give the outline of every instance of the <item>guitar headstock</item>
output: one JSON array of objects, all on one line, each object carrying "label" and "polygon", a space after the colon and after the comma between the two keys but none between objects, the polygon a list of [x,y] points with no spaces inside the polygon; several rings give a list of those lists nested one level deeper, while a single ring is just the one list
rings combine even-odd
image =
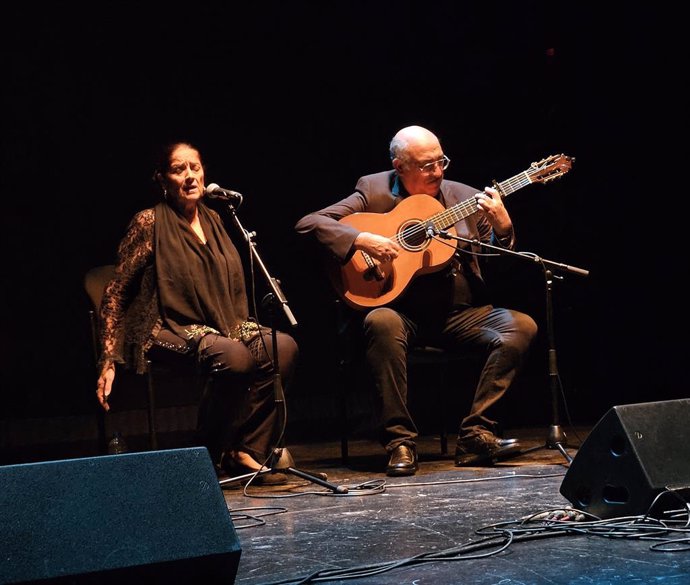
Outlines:
[{"label": "guitar headstock", "polygon": [[574,161],[574,157],[570,157],[563,154],[552,155],[537,162],[533,162],[527,172],[532,182],[540,182],[545,183],[560,177],[568,172],[572,167]]}]

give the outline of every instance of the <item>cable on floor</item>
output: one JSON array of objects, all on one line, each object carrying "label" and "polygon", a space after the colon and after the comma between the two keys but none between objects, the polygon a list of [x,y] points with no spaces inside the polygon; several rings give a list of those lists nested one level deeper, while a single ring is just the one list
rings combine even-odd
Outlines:
[{"label": "cable on floor", "polygon": [[[439,551],[424,553],[407,558],[347,568],[317,571],[307,576],[266,583],[262,585],[300,585],[373,576],[399,568],[407,567],[429,562],[443,562],[469,560],[490,557],[505,551],[513,544],[547,538],[570,536],[595,536],[616,539],[652,541],[650,550],[658,552],[684,552],[690,549],[690,505],[676,490],[668,489],[657,495],[645,514],[632,516],[603,519],[579,509],[568,507],[554,507],[512,520],[491,524],[476,530],[476,534],[483,537],[477,541]],[[683,508],[657,512],[656,517],[651,515],[661,499],[672,495],[683,502]]]}]

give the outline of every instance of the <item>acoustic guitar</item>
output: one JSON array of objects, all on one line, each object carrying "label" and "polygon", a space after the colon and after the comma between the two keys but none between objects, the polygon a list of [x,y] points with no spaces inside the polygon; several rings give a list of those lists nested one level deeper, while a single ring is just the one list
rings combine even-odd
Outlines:
[{"label": "acoustic guitar", "polygon": [[[343,217],[339,221],[365,231],[386,236],[399,244],[402,250],[397,258],[388,262],[379,262],[363,251],[356,251],[346,264],[331,267],[331,280],[337,292],[348,305],[359,310],[383,306],[397,299],[417,276],[440,270],[450,262],[456,248],[432,236],[434,231],[446,230],[449,234],[456,235],[455,224],[478,211],[475,197],[446,208],[437,200],[424,194],[409,195],[388,213],[359,212]],[[494,182],[494,187],[504,197],[532,183],[545,183],[560,177],[570,170],[574,159],[562,154],[550,156],[532,164],[524,171],[500,183]]]}]

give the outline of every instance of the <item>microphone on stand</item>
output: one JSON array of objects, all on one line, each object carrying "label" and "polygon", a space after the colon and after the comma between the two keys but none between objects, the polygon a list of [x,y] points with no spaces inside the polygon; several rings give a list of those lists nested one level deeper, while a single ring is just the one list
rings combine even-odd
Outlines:
[{"label": "microphone on stand", "polygon": [[439,234],[439,232],[436,228],[433,222],[429,221],[426,226],[426,237],[430,239]]},{"label": "microphone on stand", "polygon": [[229,202],[238,208],[242,204],[243,200],[242,194],[236,191],[225,189],[214,183],[207,185],[204,192],[207,198]]}]

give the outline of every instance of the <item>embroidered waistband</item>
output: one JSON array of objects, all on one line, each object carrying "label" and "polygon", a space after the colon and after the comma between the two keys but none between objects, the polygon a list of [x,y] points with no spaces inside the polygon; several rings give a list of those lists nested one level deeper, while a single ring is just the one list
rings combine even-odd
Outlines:
[{"label": "embroidered waistband", "polygon": [[259,326],[256,322],[250,321],[245,321],[234,327],[228,335],[229,338],[246,342],[259,333]]},{"label": "embroidered waistband", "polygon": [[[256,322],[250,321],[244,321],[231,329],[226,337],[234,340],[245,342],[252,339],[259,331],[259,326]],[[189,339],[199,339],[205,335],[211,333],[222,335],[219,331],[209,326],[195,324],[184,330]]]}]

